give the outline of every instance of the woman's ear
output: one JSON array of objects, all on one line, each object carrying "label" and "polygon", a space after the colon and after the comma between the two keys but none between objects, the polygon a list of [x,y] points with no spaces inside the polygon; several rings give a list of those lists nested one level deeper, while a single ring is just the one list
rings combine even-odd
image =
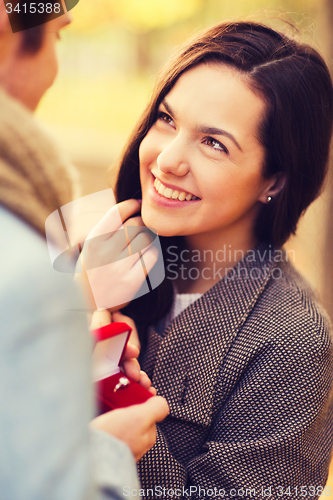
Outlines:
[{"label": "woman's ear", "polygon": [[262,203],[268,203],[278,195],[283,188],[285,184],[286,180],[286,176],[283,172],[279,172],[268,179],[268,182],[266,187],[261,195],[259,199]]}]

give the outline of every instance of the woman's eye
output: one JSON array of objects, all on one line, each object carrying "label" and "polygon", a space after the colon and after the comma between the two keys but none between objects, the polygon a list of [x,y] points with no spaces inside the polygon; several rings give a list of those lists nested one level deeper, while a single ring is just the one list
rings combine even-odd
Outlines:
[{"label": "woman's eye", "polygon": [[228,151],[226,147],[219,141],[213,138],[209,137],[204,139],[204,144],[205,144],[215,150],[220,151],[227,153],[228,153]]},{"label": "woman's eye", "polygon": [[174,126],[174,123],[172,118],[167,114],[163,112],[159,111],[158,114],[157,119],[162,121],[169,125]]}]

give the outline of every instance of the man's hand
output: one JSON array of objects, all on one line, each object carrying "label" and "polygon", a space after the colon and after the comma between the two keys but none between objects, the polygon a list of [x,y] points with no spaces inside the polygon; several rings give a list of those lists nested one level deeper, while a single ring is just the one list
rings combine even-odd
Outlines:
[{"label": "man's hand", "polygon": [[130,448],[137,462],[155,443],[156,439],[156,423],[161,421],[169,414],[169,408],[165,399],[161,397],[156,396],[141,404],[111,411],[99,416],[92,420],[90,424],[91,428],[98,429],[113,435],[126,443]]}]

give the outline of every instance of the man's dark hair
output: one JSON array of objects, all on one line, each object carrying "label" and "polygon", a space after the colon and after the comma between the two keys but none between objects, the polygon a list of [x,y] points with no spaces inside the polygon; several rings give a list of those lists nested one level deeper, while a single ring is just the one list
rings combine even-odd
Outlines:
[{"label": "man's dark hair", "polygon": [[[43,0],[38,2],[38,6],[40,4],[46,5],[52,4],[52,13],[47,13],[45,8],[42,12],[30,13],[30,4],[36,5],[36,3],[25,0],[13,0],[13,11],[8,14],[11,26],[14,32],[23,32],[22,43],[21,48],[23,52],[33,54],[39,51],[42,45],[45,28],[45,23],[59,16],[59,13],[55,13],[54,4],[60,4],[60,11],[62,15],[64,12],[61,0]],[[19,7],[14,11],[14,5]]]},{"label": "man's dark hair", "polygon": [[42,45],[44,33],[44,24],[36,27],[25,30],[22,35],[23,35],[21,47],[22,51],[28,53],[33,54],[39,51]]}]

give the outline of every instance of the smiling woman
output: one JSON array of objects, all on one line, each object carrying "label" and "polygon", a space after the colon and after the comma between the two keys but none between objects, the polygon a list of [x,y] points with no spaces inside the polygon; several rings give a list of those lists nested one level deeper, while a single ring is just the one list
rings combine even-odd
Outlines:
[{"label": "smiling woman", "polygon": [[[329,322],[308,286],[284,256],[281,247],[296,227],[300,216],[320,192],[326,174],[333,119],[333,96],[331,79],[325,62],[315,50],[267,27],[256,23],[241,22],[216,25],[186,44],[161,73],[151,100],[121,159],[117,188],[118,201],[142,197],[142,220],[160,235],[166,259],[166,279],[160,287],[130,304],[126,312],[138,322],[142,346],[141,361],[156,388],[170,402],[170,415],[160,426],[157,444],[139,463],[143,488],[165,487],[188,491],[196,498],[218,490],[221,497],[237,496],[237,491],[254,490],[255,496],[296,497],[302,486],[304,495],[316,498],[322,493],[326,480],[332,436],[332,424],[329,410],[332,381],[332,347]],[[210,259],[188,258],[209,253]]]},{"label": "smiling woman", "polygon": [[[202,233],[218,248],[226,241],[233,246],[238,245],[240,233],[248,250],[254,246],[254,225],[260,206],[258,202],[266,203],[268,196],[275,196],[282,187],[277,174],[265,179],[262,175],[264,148],[258,137],[259,128],[266,105],[264,101],[253,93],[243,81],[239,73],[225,65],[201,64],[183,74],[159,107],[158,118],[141,143],[139,154],[143,205],[142,214],[145,224],[155,228],[160,236],[187,235],[192,247],[197,247]],[[157,191],[153,184],[155,178],[162,184]],[[178,190],[179,197],[173,200]]]}]

